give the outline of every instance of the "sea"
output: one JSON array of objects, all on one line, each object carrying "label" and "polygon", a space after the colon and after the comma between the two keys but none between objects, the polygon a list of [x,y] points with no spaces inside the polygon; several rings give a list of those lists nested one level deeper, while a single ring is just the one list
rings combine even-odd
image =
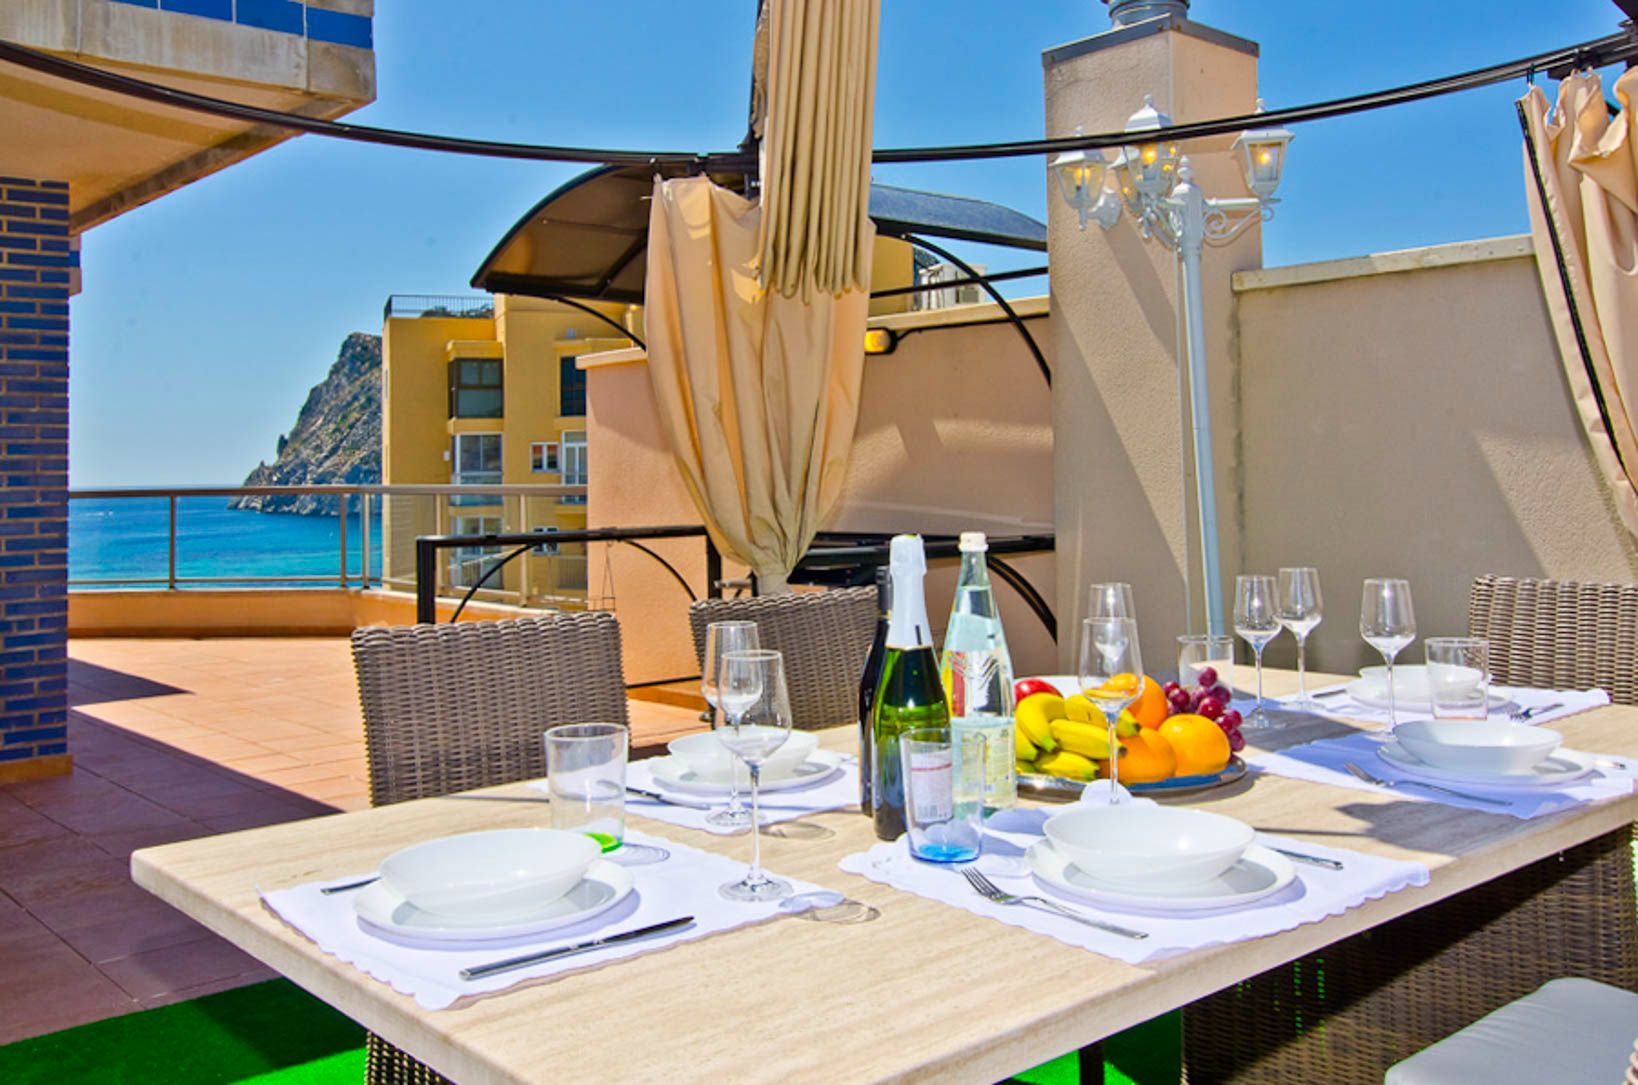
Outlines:
[{"label": "sea", "polygon": [[[341,575],[340,517],[310,516],[231,509],[227,497],[192,496],[179,498],[177,518],[177,577],[263,578],[325,576],[338,583]],[[164,582],[168,574],[168,501],[164,498],[73,499],[69,504],[69,580],[102,580],[116,583],[71,585],[76,591],[139,586],[142,580]],[[362,521],[355,509],[347,523],[348,572],[355,582],[362,574]],[[370,570],[375,579],[382,572],[379,501],[372,515]],[[277,581],[258,586],[315,586],[297,581]],[[231,587],[232,583],[194,586]]]}]

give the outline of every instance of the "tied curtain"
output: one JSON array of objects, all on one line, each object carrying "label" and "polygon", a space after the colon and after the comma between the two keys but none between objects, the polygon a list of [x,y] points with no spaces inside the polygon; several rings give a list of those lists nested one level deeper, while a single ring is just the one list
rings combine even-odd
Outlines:
[{"label": "tied curtain", "polygon": [[788,591],[787,578],[840,498],[858,415],[874,228],[867,215],[878,0],[768,0],[759,29],[757,94],[763,142],[760,203],[719,186],[704,176],[656,181],[650,212],[644,318],[650,375],[662,428],[712,541],[725,555],[752,568],[762,592]]},{"label": "tied curtain", "polygon": [[1638,134],[1631,131],[1632,95],[1638,88],[1638,68],[1619,77],[1613,90],[1622,110],[1611,118],[1597,73],[1576,73],[1561,81],[1556,107],[1534,86],[1517,104],[1526,135],[1526,175],[1534,249],[1565,372],[1585,430],[1622,522],[1638,536],[1638,320]]}]

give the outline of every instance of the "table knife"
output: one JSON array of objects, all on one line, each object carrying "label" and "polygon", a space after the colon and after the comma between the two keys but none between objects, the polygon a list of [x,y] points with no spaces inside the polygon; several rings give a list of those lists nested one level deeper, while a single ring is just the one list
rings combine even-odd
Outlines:
[{"label": "table knife", "polygon": [[1345,865],[1341,862],[1333,859],[1320,857],[1276,847],[1270,847],[1269,850],[1293,860],[1332,870],[1343,870]]},{"label": "table knife", "polygon": [[691,925],[694,921],[694,916],[684,916],[651,925],[590,940],[559,948],[501,960],[460,970],[459,977],[469,981],[630,941]]},{"label": "table knife", "polygon": [[628,785],[625,790],[630,793],[646,799],[668,805],[672,805],[695,810],[710,810],[714,808],[711,804],[675,798],[658,792]]}]

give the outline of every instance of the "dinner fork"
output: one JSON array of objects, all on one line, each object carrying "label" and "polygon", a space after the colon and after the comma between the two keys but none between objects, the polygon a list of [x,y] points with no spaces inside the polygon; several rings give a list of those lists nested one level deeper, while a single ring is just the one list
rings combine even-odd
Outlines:
[{"label": "dinner fork", "polygon": [[1131,939],[1140,940],[1148,937],[1147,933],[1103,922],[1063,906],[1045,897],[1013,895],[1002,890],[974,867],[965,867],[959,871],[978,894],[995,903],[1004,905],[1035,904],[1046,908],[1067,918],[1102,931]]},{"label": "dinner fork", "polygon": [[1357,778],[1372,785],[1383,788],[1399,788],[1408,784],[1418,787],[1493,806],[1507,807],[1512,805],[1506,801],[1461,791],[1424,781],[1408,779],[1399,781],[1382,779],[1371,774],[1355,763],[1349,761],[1345,766],[1348,771]]},{"label": "dinner fork", "polygon": [[1516,722],[1527,721],[1538,715],[1564,707],[1561,703],[1553,703],[1548,705],[1528,707],[1520,707],[1509,713],[1509,718]]}]

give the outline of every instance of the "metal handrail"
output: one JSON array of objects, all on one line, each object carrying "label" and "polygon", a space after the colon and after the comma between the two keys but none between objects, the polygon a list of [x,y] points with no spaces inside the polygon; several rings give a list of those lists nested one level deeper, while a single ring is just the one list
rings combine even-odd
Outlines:
[{"label": "metal handrail", "polygon": [[396,317],[417,318],[427,315],[485,319],[493,317],[495,310],[494,296],[490,295],[417,295],[395,294],[389,296],[384,305],[383,314],[384,320]]}]

